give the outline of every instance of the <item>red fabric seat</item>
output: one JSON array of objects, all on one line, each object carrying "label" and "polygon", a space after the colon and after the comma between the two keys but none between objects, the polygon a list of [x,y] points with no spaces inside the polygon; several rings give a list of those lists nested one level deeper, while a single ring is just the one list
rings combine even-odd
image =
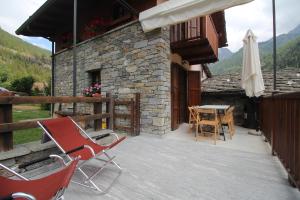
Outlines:
[{"label": "red fabric seat", "polygon": [[78,160],[73,160],[70,164],[59,171],[39,179],[31,180],[16,180],[0,176],[0,199],[5,198],[10,196],[14,193],[20,192],[29,194],[33,196],[38,200],[47,200],[51,199],[56,196],[57,192],[67,187],[70,181],[76,167]]},{"label": "red fabric seat", "polygon": [[[66,117],[62,118],[58,118],[47,120],[41,122],[55,140],[62,148],[66,152],[71,151],[75,149],[84,145],[87,145],[91,147],[95,151],[95,155],[102,151],[113,147],[118,144],[126,138],[127,137],[123,137],[108,146],[103,146],[95,143],[88,138],[83,137],[79,130],[70,118]],[[75,157],[80,156],[82,161],[83,160],[88,160],[92,158],[93,158],[93,156],[90,151],[89,149],[85,148],[80,150],[79,150],[69,154],[71,157]]]},{"label": "red fabric seat", "polygon": [[[126,137],[119,138],[116,134],[112,134],[116,136],[116,140],[112,143],[106,146],[98,144],[91,139],[84,130],[80,128],[78,124],[68,117],[64,117],[62,118],[58,118],[46,120],[39,122],[39,124],[50,138],[54,141],[63,152],[68,155],[70,159],[75,157],[79,157],[82,161],[79,166],[76,166],[86,179],[81,182],[76,182],[80,185],[104,192],[92,181],[108,164],[112,164],[116,166],[121,171],[121,167],[112,159],[116,158],[110,156],[107,151],[108,150],[114,147],[126,138]],[[97,170],[92,174],[85,172],[83,168],[80,168],[87,162],[95,157],[99,162],[104,162],[104,164],[99,166]],[[101,158],[96,158],[99,156],[104,156],[105,159]],[[85,136],[82,135],[85,134]]]}]

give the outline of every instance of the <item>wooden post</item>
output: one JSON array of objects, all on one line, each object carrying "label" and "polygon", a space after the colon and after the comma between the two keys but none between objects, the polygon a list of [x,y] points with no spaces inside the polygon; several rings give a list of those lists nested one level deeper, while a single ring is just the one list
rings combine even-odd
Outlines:
[{"label": "wooden post", "polygon": [[141,95],[140,93],[136,93],[135,100],[135,133],[136,137],[138,135],[140,135],[140,117],[141,119],[140,114],[140,101]]},{"label": "wooden post", "polygon": [[111,93],[107,93],[106,96],[108,99],[109,97],[109,101],[106,105],[107,111],[109,112],[110,116],[106,121],[107,125],[107,129],[113,130],[114,126],[113,121],[114,123],[113,119],[114,121],[114,100]]},{"label": "wooden post", "polygon": [[[13,133],[11,130],[10,132],[6,132],[0,133],[0,152],[3,151],[7,151],[13,149]],[[7,123],[12,123],[12,104],[4,104],[0,105],[0,124]]]},{"label": "wooden post", "polygon": [[[100,103],[94,103],[94,114],[102,114],[102,103],[98,102]],[[97,131],[102,129],[102,119],[96,119],[98,120],[94,120],[94,130]],[[99,97],[93,97],[96,98],[102,98],[101,96]]]},{"label": "wooden post", "polygon": [[135,121],[136,123],[135,116],[135,103],[133,97],[130,101],[130,109],[129,107],[130,111],[130,131],[132,136],[136,135],[135,134],[135,123],[136,125]]},{"label": "wooden post", "polygon": [[274,144],[275,140],[274,142],[275,138],[275,132],[274,134],[275,128],[275,117],[277,116],[273,116],[276,114],[274,109],[276,108],[274,96],[273,98],[272,96],[271,101],[271,108],[274,108],[271,111],[272,124],[271,133],[271,138],[270,136],[271,140],[270,142],[271,146],[271,151],[273,156],[277,156],[276,155],[274,147],[275,143]]}]

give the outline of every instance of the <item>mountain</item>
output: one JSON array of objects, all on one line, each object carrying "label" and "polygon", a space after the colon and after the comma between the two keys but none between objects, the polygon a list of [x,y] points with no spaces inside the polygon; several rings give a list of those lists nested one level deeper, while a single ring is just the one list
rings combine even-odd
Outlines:
[{"label": "mountain", "polygon": [[10,84],[15,80],[27,76],[33,76],[37,82],[47,82],[50,77],[50,71],[51,65],[50,55],[51,55],[49,51],[38,47],[28,43],[17,37],[12,35],[0,28],[0,87],[5,87],[10,88]]},{"label": "mountain", "polygon": [[[222,57],[218,63],[210,65],[210,69],[213,74],[221,74],[235,72],[239,72],[242,66],[243,52],[243,48],[232,54],[229,58],[222,60]],[[284,57],[280,55],[290,55],[285,53],[296,47],[296,50],[298,45],[299,45],[297,41],[300,36],[300,24],[297,27],[288,33],[277,36],[278,59],[279,64],[281,61],[279,60],[284,58]],[[272,63],[270,59],[272,57],[273,47],[273,39],[263,42],[259,43],[259,45],[262,67],[265,68],[272,68]],[[298,54],[293,57],[299,58],[299,52],[292,52],[293,54]],[[288,67],[293,67],[298,64],[295,60],[296,63],[292,64],[293,66],[289,63]],[[289,56],[285,58],[286,59],[289,58]],[[283,68],[286,66],[282,66]]]},{"label": "mountain", "polygon": [[234,54],[227,48],[220,48],[218,53],[219,55],[219,60],[221,61],[229,58]]}]

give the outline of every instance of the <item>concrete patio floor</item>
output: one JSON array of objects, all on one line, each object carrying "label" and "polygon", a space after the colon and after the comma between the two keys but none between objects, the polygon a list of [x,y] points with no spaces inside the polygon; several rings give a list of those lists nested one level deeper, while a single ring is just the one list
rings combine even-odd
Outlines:
[{"label": "concrete patio floor", "polygon": [[[106,194],[100,194],[92,190],[81,187],[71,183],[65,194],[65,199],[80,200],[86,199],[113,200],[149,200],[217,200],[219,199],[228,200],[293,200],[300,199],[300,193],[297,189],[290,187],[287,181],[287,176],[276,157],[271,156],[269,148],[262,138],[263,137],[248,135],[248,129],[237,128],[237,133],[232,140],[222,141],[218,141],[216,146],[212,145],[212,141],[195,141],[187,125],[182,125],[179,130],[162,137],[154,136],[146,134],[136,137],[129,138],[112,151],[111,153],[117,156],[116,160],[124,170]],[[117,176],[117,169],[110,167],[103,171],[101,175],[96,178],[96,181],[100,186],[107,187],[113,178]],[[80,175],[75,174],[75,178]]]}]

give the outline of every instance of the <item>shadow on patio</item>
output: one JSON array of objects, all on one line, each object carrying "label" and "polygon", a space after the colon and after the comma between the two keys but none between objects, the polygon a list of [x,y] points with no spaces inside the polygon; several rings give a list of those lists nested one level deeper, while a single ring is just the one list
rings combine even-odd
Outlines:
[{"label": "shadow on patio", "polygon": [[[153,199],[157,200],[176,199],[180,200],[185,199],[226,199],[230,200],[251,199],[272,199],[277,200],[288,199],[292,200],[296,199],[300,199],[300,193],[289,185],[287,179],[287,175],[276,157],[271,156],[269,147],[264,141],[262,137],[249,135],[247,129],[237,127],[237,132],[233,139],[225,142],[219,140],[217,145],[211,145],[211,141],[207,142],[195,142],[191,134],[188,134],[189,130],[187,125],[182,125],[179,130],[162,137],[147,135],[130,138],[125,142],[115,149],[113,153],[117,155],[117,160],[123,168],[123,172],[110,189],[107,194],[101,195],[93,191],[71,184],[65,194],[65,199],[125,199]],[[96,181],[105,187],[111,182],[109,179],[115,177],[116,171],[112,168],[108,168],[103,173]]]}]

